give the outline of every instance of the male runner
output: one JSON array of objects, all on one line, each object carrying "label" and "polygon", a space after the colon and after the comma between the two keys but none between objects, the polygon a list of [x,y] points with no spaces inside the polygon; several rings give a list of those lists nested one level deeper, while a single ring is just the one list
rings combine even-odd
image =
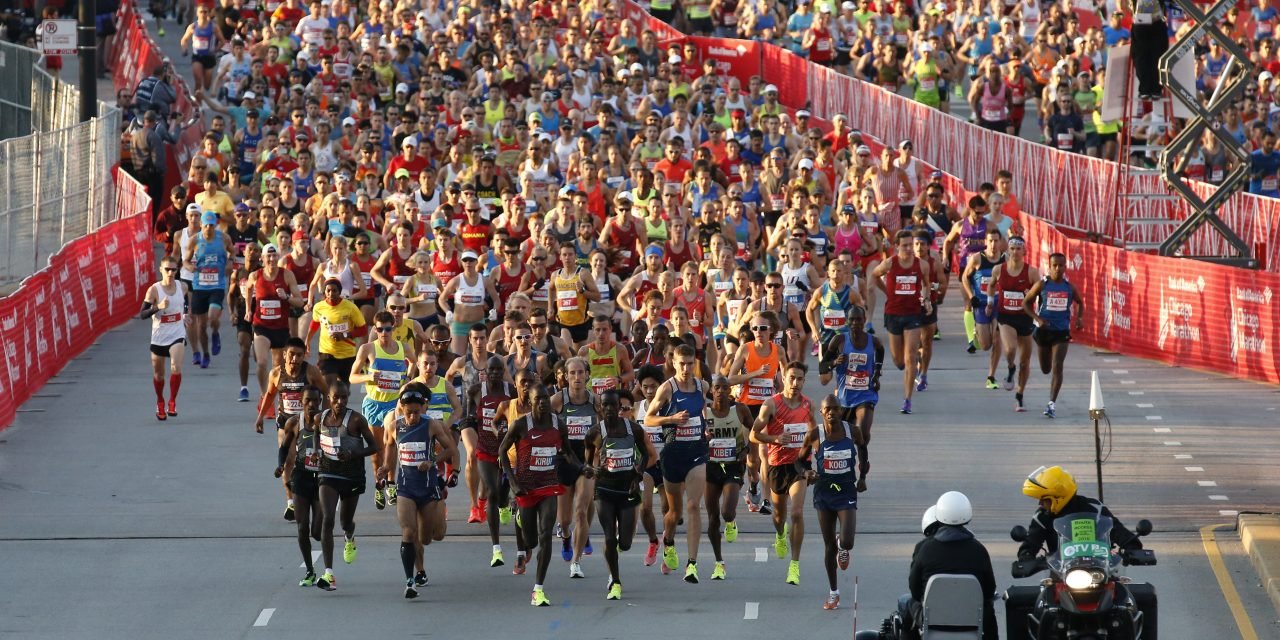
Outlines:
[{"label": "male runner", "polygon": [[[460,380],[468,404],[464,409],[468,415],[473,415],[475,405],[469,403],[471,396],[466,392],[483,380],[489,381],[492,386],[504,381],[513,381],[507,376],[505,364],[495,379],[486,375],[487,361],[495,355],[486,349],[487,331],[485,324],[477,323],[471,326],[467,333],[467,352],[453,359],[444,373],[444,378],[451,381]],[[484,522],[489,504],[485,498],[487,485],[482,486],[478,473],[477,454],[477,438],[479,434],[474,430],[464,428],[460,435],[465,451],[466,458],[465,479],[471,503],[467,523]],[[440,346],[445,349],[450,345],[441,341]],[[530,333],[527,328],[524,333]]]},{"label": "male runner", "polygon": [[[574,467],[562,464],[558,469],[561,482],[567,488],[564,497],[559,500],[557,516],[557,534],[563,541],[562,557],[571,562],[569,573],[571,578],[585,578],[580,564],[581,556],[591,551],[588,533],[594,513],[594,485],[590,478],[581,476]],[[577,459],[585,460],[585,442],[587,434],[598,421],[596,413],[596,397],[587,387],[588,364],[584,358],[574,357],[565,362],[566,387],[551,398],[551,409],[565,426],[567,437],[566,448],[572,450]]]},{"label": "male runner", "polygon": [[816,428],[810,401],[803,394],[803,385],[808,366],[799,361],[788,363],[783,374],[783,392],[770,397],[763,405],[753,425],[751,437],[755,442],[767,445],[767,462],[769,466],[769,487],[774,505],[773,522],[776,534],[774,548],[779,559],[785,558],[790,550],[791,558],[786,579],[787,584],[799,585],[799,559],[804,530],[803,510],[806,485],[795,465],[808,431]]},{"label": "male runner", "polygon": [[903,371],[904,402],[900,411],[903,415],[912,413],[911,397],[915,388],[916,358],[922,340],[921,331],[924,316],[931,311],[932,305],[927,293],[930,289],[931,273],[930,266],[915,257],[912,247],[913,240],[910,232],[900,230],[895,237],[896,255],[877,265],[872,275],[876,286],[885,292],[884,324],[890,335],[890,352],[896,367]]},{"label": "male runner", "polygon": [[297,293],[297,282],[293,273],[279,266],[279,252],[274,244],[267,244],[263,251],[262,268],[249,274],[246,290],[249,294],[246,306],[246,322],[252,323],[254,356],[257,363],[257,375],[260,386],[260,393],[265,393],[270,369],[281,366],[284,348],[289,338],[289,309],[304,307],[307,299]]},{"label": "male runner", "polygon": [[[749,424],[753,424],[763,403],[772,396],[780,385],[781,365],[783,349],[772,339],[778,327],[778,316],[772,311],[750,311],[752,318],[749,325],[752,340],[736,349],[732,363],[726,369],[728,384],[741,386],[737,400],[748,412]],[[756,444],[748,443],[747,471],[749,484],[746,500],[749,512],[772,513],[766,497],[762,503],[758,487],[762,472],[760,450]]]},{"label": "male runner", "polygon": [[1029,376],[1029,366],[1031,354],[1031,334],[1035,325],[1023,307],[1032,283],[1040,279],[1039,270],[1025,263],[1025,242],[1021,237],[1013,236],[1008,239],[1007,257],[1005,263],[994,267],[988,288],[987,315],[995,315],[999,327],[1004,354],[1009,370],[1005,385],[1007,390],[1014,387],[1014,373],[1018,373],[1015,394],[1015,412],[1024,412],[1023,397]]},{"label": "male runner", "polygon": [[208,368],[210,355],[220,354],[221,344],[219,332],[223,305],[225,301],[233,248],[230,238],[218,229],[218,213],[207,211],[201,215],[201,230],[194,242],[187,247],[183,256],[183,262],[194,274],[190,312],[194,326],[193,363],[195,354],[200,356],[199,367]]},{"label": "male runner", "polygon": [[[380,311],[373,317],[374,340],[363,344],[357,349],[350,379],[352,384],[365,384],[365,397],[362,404],[362,412],[379,443],[388,442],[384,429],[385,417],[396,409],[401,386],[407,378],[410,364],[417,360],[412,346],[402,343],[394,337],[397,326],[394,316],[390,312]],[[375,471],[375,490],[374,499],[376,509],[383,510],[388,502],[395,506],[398,487],[390,465],[384,464],[383,451],[379,450],[372,457],[372,467]],[[387,483],[385,493],[382,487],[382,483]],[[385,468],[386,473],[379,472]]]},{"label": "male runner", "polygon": [[319,498],[323,516],[321,545],[325,566],[324,574],[316,581],[316,586],[327,591],[336,591],[336,581],[332,570],[334,541],[333,532],[339,501],[341,501],[341,521],[346,540],[342,559],[349,565],[357,558],[354,517],[359,497],[365,490],[366,481],[363,458],[372,455],[379,447],[365,419],[347,406],[350,393],[348,384],[342,381],[330,385],[329,394],[330,409],[324,411],[319,418],[321,457],[319,467]]},{"label": "male runner", "polygon": [[[306,344],[299,338],[290,338],[286,344],[282,364],[272,369],[268,377],[267,388],[260,403],[253,426],[256,433],[263,433],[262,422],[269,409],[279,396],[276,422],[278,447],[284,447],[286,435],[282,429],[289,418],[300,415],[304,408],[303,395],[306,390],[314,388],[326,395],[329,390],[324,377],[316,367],[311,367],[305,358]],[[294,521],[294,502],[289,484],[289,478],[285,477],[284,484],[287,503],[283,518],[288,521]]]},{"label": "male runner", "polygon": [[725,522],[724,541],[731,543],[737,540],[736,503],[741,489],[747,456],[749,436],[748,431],[752,418],[746,406],[731,400],[729,379],[717,374],[711,380],[711,401],[705,412],[708,446],[705,504],[708,515],[708,534],[716,561],[711,580],[724,580],[726,576],[721,546],[720,522],[722,514]]},{"label": "male runner", "polygon": [[932,247],[934,236],[929,230],[918,229],[913,232],[913,249],[917,258],[928,265],[933,276],[930,281],[929,296],[931,308],[922,318],[921,343],[918,355],[919,359],[918,373],[915,382],[917,391],[926,391],[928,386],[927,377],[933,354],[933,342],[938,336],[938,306],[942,303],[948,288],[949,278],[943,269],[943,263]]},{"label": "male runner", "polygon": [[976,341],[983,351],[990,351],[986,388],[995,390],[1000,388],[995,379],[995,373],[999,358],[999,333],[994,322],[995,318],[988,313],[988,289],[994,267],[1005,262],[1006,258],[1003,249],[1003,237],[999,229],[993,226],[987,229],[985,236],[985,244],[981,251],[970,255],[966,262],[960,281],[966,300],[967,307],[971,309],[974,320]]},{"label": "male runner", "polygon": [[[186,315],[187,285],[175,279],[179,269],[178,261],[170,255],[161,259],[161,280],[149,287],[145,295],[140,318],[151,318],[150,360],[152,365],[153,385],[157,399],[156,418],[162,422],[170,416],[177,417],[176,400],[182,381],[181,362],[186,341],[184,322]],[[170,361],[170,373],[169,378],[170,398],[166,412],[164,397],[164,362],[166,358]]]},{"label": "male runner", "polygon": [[318,497],[319,487],[317,475],[321,453],[317,420],[324,399],[319,388],[311,387],[302,392],[300,400],[302,407],[301,412],[287,417],[279,431],[281,436],[274,476],[285,479],[286,488],[291,494],[289,514],[297,513],[297,542],[307,571],[298,586],[315,586],[317,579],[313,564],[311,540],[313,536],[319,539],[323,519]]},{"label": "male runner", "polygon": [[589,380],[591,391],[598,395],[611,388],[627,389],[631,387],[634,381],[633,367],[624,347],[618,343],[614,336],[611,318],[604,315],[597,315],[593,317],[591,341],[579,348],[578,355],[589,364]]},{"label": "male runner", "polygon": [[630,394],[626,391],[608,390],[601,396],[600,403],[602,418],[588,433],[586,444],[587,464],[595,470],[595,494],[597,510],[605,536],[605,557],[610,575],[606,598],[610,600],[620,600],[622,596],[618,556],[619,552],[630,550],[636,527],[636,506],[641,502],[639,491],[645,468],[656,456],[641,426],[620,416],[621,397],[624,393],[630,401]]},{"label": "male runner", "polygon": [[865,332],[866,316],[862,309],[855,309],[850,316],[850,334],[843,337],[842,342],[837,348],[829,348],[828,357],[836,352],[840,355],[829,361],[825,357],[819,364],[820,383],[825,387],[830,382],[834,372],[836,379],[835,395],[843,411],[843,420],[856,427],[860,433],[862,442],[869,443],[871,427],[877,402],[883,363],[884,348],[879,339]]},{"label": "male runner", "polygon": [[[635,415],[640,417],[640,422],[654,451],[654,457],[645,469],[645,477],[643,481],[640,521],[649,539],[649,545],[644,562],[645,566],[651,566],[656,562],[658,550],[658,540],[653,503],[656,495],[665,520],[666,504],[666,496],[660,489],[662,482],[661,470],[658,464],[664,445],[661,426],[645,426],[643,416],[647,415],[647,409],[666,377],[662,367],[654,365],[645,365],[638,368],[637,377],[641,399],[635,402]],[[664,333],[661,343],[665,344],[666,338]]]},{"label": "male runner", "polygon": [[502,358],[492,355],[487,360],[483,377],[469,387],[467,391],[467,406],[471,408],[460,425],[464,431],[469,430],[474,432],[476,446],[468,450],[468,466],[474,456],[477,471],[490,499],[486,501],[486,519],[493,548],[490,567],[498,567],[505,563],[499,539],[499,524],[508,524],[511,518],[511,511],[508,506],[509,482],[502,476],[498,461],[498,447],[505,433],[505,421],[499,422],[497,409],[505,402],[515,397],[516,393],[512,384],[503,380],[505,368]]},{"label": "male runner", "polygon": [[1047,277],[1033,283],[1024,300],[1024,309],[1036,325],[1033,337],[1038,347],[1039,361],[1042,372],[1051,376],[1049,401],[1043,415],[1049,418],[1056,418],[1056,400],[1063,381],[1063,369],[1071,338],[1070,330],[1073,326],[1078,330],[1082,328],[1083,302],[1077,289],[1065,278],[1066,256],[1061,253],[1052,253],[1049,259],[1049,268]]}]

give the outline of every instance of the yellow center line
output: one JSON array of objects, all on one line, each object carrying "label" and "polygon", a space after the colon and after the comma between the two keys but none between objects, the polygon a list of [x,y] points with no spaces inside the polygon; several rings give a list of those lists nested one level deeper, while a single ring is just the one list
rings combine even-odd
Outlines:
[{"label": "yellow center line", "polygon": [[1217,543],[1215,530],[1229,525],[1223,524],[1203,526],[1200,531],[1205,552],[1219,585],[1237,626],[1242,640],[1257,640],[1258,636],[1248,615],[1222,559],[1221,553]]}]

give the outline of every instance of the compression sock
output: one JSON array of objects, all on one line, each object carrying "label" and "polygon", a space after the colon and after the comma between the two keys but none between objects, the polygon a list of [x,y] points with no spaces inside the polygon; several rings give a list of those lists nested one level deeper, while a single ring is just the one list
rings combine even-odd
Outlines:
[{"label": "compression sock", "polygon": [[153,378],[153,385],[156,396],[158,402],[164,402],[164,382],[162,378]]},{"label": "compression sock", "polygon": [[974,314],[972,310],[968,310],[964,312],[963,319],[966,335],[969,342],[974,342],[976,338],[976,322]]},{"label": "compression sock", "polygon": [[404,542],[402,541],[400,545],[400,555],[403,567],[407,580],[412,580],[414,575],[415,553],[412,542]]},{"label": "compression sock", "polygon": [[[182,374],[171,374],[169,378],[170,396],[171,401],[176,401],[182,381]],[[158,380],[156,384],[160,384]]]}]

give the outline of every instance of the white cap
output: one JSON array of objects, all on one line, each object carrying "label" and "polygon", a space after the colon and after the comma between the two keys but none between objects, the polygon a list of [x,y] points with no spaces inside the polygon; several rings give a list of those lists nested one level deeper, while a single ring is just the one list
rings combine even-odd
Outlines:
[{"label": "white cap", "polygon": [[586,78],[587,74],[585,70],[581,69],[576,69],[572,75],[577,78]]},{"label": "white cap", "polygon": [[460,259],[463,260],[478,260],[478,256],[476,252],[470,250],[466,250],[461,254]]},{"label": "white cap", "polygon": [[680,64],[682,61],[682,57],[678,55],[672,54],[668,60],[668,64]]},{"label": "white cap", "polygon": [[769,84],[764,87],[763,92],[766,93],[772,92],[774,93],[778,93],[778,90],[776,86],[772,84]]},{"label": "white cap", "polygon": [[842,10],[856,10],[856,5],[852,2],[845,0],[841,6]]},{"label": "white cap", "polygon": [[343,119],[341,124],[344,126],[348,125],[355,126],[357,123],[355,119],[351,117],[347,117]]},{"label": "white cap", "polygon": [[860,154],[866,154],[871,155],[872,151],[869,146],[865,145],[860,145],[855,149],[855,153]]},{"label": "white cap", "polygon": [[409,86],[405,83],[400,83],[396,86],[395,93],[409,93]]},{"label": "white cap", "polygon": [[278,255],[279,251],[276,245],[272,243],[269,243],[264,246],[263,251],[264,254],[269,254],[274,253]]},{"label": "white cap", "polygon": [[419,145],[415,136],[406,136],[402,142],[402,148],[408,147],[415,148]]},{"label": "white cap", "polygon": [[803,169],[814,169],[814,164],[812,160],[808,158],[804,158],[799,161],[798,168]]},{"label": "white cap", "polygon": [[249,99],[255,99],[257,98],[256,94],[252,91],[247,91],[242,95],[242,99],[248,100]]},{"label": "white cap", "polygon": [[932,52],[934,49],[932,43],[926,41],[920,44],[919,48],[920,52],[925,53]]},{"label": "white cap", "polygon": [[630,72],[634,74],[636,73],[640,73],[644,71],[644,66],[639,63],[634,63],[629,67]]},{"label": "white cap", "polygon": [[616,79],[620,80],[624,80],[630,76],[631,72],[627,69],[623,68],[618,70],[615,75]]},{"label": "white cap", "polygon": [[202,209],[199,205],[195,203],[187,204],[186,211],[188,213],[202,213]]},{"label": "white cap", "polygon": [[624,191],[616,194],[616,199],[620,201],[625,201],[634,203],[634,199],[630,191]]},{"label": "white cap", "polygon": [[819,9],[819,13],[832,13],[832,5],[824,3]]},{"label": "white cap", "polygon": [[1275,76],[1268,71],[1263,71],[1258,77],[1258,82],[1261,83],[1266,82],[1270,80]]},{"label": "white cap", "polygon": [[811,113],[807,110],[801,109],[796,112],[795,115],[797,118],[806,117],[810,117]]}]

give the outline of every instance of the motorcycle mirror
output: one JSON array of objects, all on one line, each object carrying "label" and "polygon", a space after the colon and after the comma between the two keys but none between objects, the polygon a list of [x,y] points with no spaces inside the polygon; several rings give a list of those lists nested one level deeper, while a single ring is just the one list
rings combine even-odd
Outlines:
[{"label": "motorcycle mirror", "polygon": [[1137,523],[1136,532],[1138,536],[1145,536],[1150,534],[1154,528],[1152,524],[1149,520],[1143,519]]},{"label": "motorcycle mirror", "polygon": [[1017,542],[1021,542],[1025,541],[1028,535],[1027,529],[1021,525],[1017,525],[1011,529],[1010,534],[1011,539]]}]

